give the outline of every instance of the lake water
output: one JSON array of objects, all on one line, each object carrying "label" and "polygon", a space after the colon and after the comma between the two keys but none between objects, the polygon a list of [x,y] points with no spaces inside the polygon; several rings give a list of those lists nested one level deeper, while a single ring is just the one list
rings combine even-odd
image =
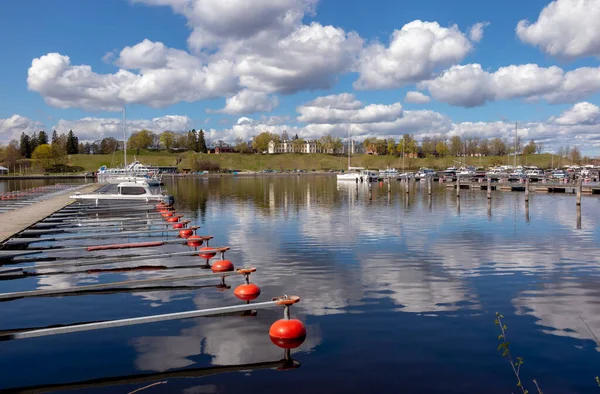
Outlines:
[{"label": "lake water", "polygon": [[[545,394],[599,392],[594,377],[600,375],[600,349],[592,333],[600,335],[599,239],[600,199],[584,196],[578,221],[574,196],[531,194],[528,210],[521,192],[494,192],[490,206],[483,191],[462,190],[459,206],[454,191],[436,184],[430,200],[423,184],[412,185],[408,196],[403,183],[393,181],[388,195],[387,186],[373,185],[371,199],[366,185],[338,184],[334,176],[297,176],[166,180],[168,192],[174,194],[178,211],[201,227],[199,235],[214,235],[213,246],[231,245],[226,257],[238,266],[253,265],[259,269],[250,279],[263,289],[258,301],[285,294],[302,296],[301,302],[292,308],[292,316],[303,320],[309,333],[303,345],[291,352],[301,367],[289,370],[268,369],[283,358],[283,351],[272,344],[268,335],[269,326],[283,315],[280,308],[261,310],[253,317],[230,316],[184,320],[0,343],[0,388],[62,384],[100,378],[104,386],[84,385],[86,393],[127,393],[150,384],[131,381],[133,375],[149,374],[162,384],[143,390],[149,393],[371,393],[517,393],[516,381],[506,360],[497,352],[499,329],[494,324],[496,310],[503,314],[513,355],[523,357],[522,380],[532,393],[536,390],[530,380],[536,378]],[[240,304],[232,293],[240,278],[227,279],[232,288],[224,291],[206,282],[180,283],[189,287],[164,290],[25,299],[0,303],[0,330],[130,317]],[[173,274],[157,272],[52,275],[0,282],[1,292],[79,285]],[[192,257],[180,257],[157,262],[173,266],[196,263]],[[160,373],[188,369],[188,377],[168,377]],[[184,251],[187,247],[171,244],[161,251]],[[198,268],[179,269],[176,274],[195,273]],[[75,245],[99,243],[90,240],[65,243]]]}]

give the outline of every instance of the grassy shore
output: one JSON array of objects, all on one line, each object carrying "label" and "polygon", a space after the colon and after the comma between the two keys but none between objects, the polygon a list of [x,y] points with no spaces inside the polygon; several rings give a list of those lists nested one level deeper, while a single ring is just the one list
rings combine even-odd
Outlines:
[{"label": "grassy shore", "polygon": [[[167,151],[141,151],[129,150],[128,155],[128,163],[136,159],[147,165],[177,166],[180,170],[192,168],[192,161],[196,158],[217,163],[223,171],[259,171],[267,169],[281,171],[298,169],[312,171],[346,170],[348,166],[348,156],[337,156],[325,154],[244,154],[230,153],[217,155],[213,154],[196,154],[192,152],[176,153],[171,153]],[[433,157],[416,159],[391,156],[377,156],[361,154],[351,156],[351,165],[373,169],[395,168],[415,171],[422,167],[427,167],[439,170],[452,166],[460,167],[463,163],[477,167],[487,168],[494,165],[503,165],[514,162],[514,157],[500,156],[480,157],[451,157],[437,158]],[[66,164],[79,169],[81,173],[97,171],[103,164],[109,167],[119,167],[123,165],[123,157],[120,151],[113,155],[70,155]],[[544,168],[556,167],[571,164],[570,160],[548,154],[517,156],[517,165],[531,165]],[[35,170],[35,165],[32,172],[29,168],[23,173],[30,175],[47,173],[41,169]],[[23,167],[29,167],[30,160],[22,159]]]},{"label": "grassy shore", "polygon": [[[271,155],[230,153],[217,155],[211,154],[196,155],[192,153],[178,153],[142,151],[134,157],[146,165],[176,165],[180,169],[190,169],[192,160],[195,156],[218,163],[223,170],[258,171],[268,169],[281,171],[297,169],[322,171],[347,169],[349,159],[345,156],[336,156],[325,154],[279,154]],[[438,169],[444,169],[450,166],[460,166],[462,162],[474,166],[489,167],[493,165],[508,164],[508,156],[492,156],[490,157],[457,157],[404,159],[404,169],[416,170],[423,167]],[[123,159],[121,155],[72,155],[69,159],[69,165],[82,167],[87,171],[96,171],[101,165],[114,166],[122,165]],[[392,156],[378,156],[358,154],[351,157],[351,165],[365,167],[373,169],[383,169],[390,167],[402,169],[403,165],[403,158]],[[539,155],[517,156],[517,165],[532,165],[548,169],[554,161],[554,166],[570,164],[567,159],[560,160],[555,156],[553,161],[549,153]],[[130,151],[128,155],[128,161],[133,160],[135,151]],[[510,164],[513,164],[514,157],[510,157]]]}]

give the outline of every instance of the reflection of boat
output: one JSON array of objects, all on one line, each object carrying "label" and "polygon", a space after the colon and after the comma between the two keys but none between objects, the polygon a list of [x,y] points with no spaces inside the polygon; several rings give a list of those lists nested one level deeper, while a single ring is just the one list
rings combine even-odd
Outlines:
[{"label": "reflection of boat", "polygon": [[348,172],[337,174],[337,181],[352,181],[356,182],[357,180],[361,181],[377,181],[379,177],[378,173],[374,171],[368,170],[362,167],[349,167]]},{"label": "reflection of boat", "polygon": [[165,379],[198,378],[224,373],[268,369],[283,370],[296,369],[302,366],[300,362],[291,358],[290,349],[284,350],[284,358],[280,360],[276,361],[219,366],[183,369],[172,371],[143,374],[137,374],[100,378],[68,383],[63,383],[10,388],[7,390],[22,393],[41,393],[68,390],[72,390],[89,389],[112,386],[150,383],[160,381]]},{"label": "reflection of boat", "polygon": [[398,179],[401,180],[409,179],[413,179],[415,178],[415,174],[412,172],[405,172],[400,174],[399,173]]},{"label": "reflection of boat", "polygon": [[117,193],[100,193],[84,194],[76,193],[70,196],[71,199],[78,200],[114,201],[133,201],[156,202],[164,202],[171,205],[174,201],[173,196],[164,194],[161,189],[152,187],[145,181],[134,182],[123,182],[117,185]]}]

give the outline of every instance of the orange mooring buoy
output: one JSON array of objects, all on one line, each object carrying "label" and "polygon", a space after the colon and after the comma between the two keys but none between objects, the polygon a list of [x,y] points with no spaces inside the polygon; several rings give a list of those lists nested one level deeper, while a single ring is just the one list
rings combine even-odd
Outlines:
[{"label": "orange mooring buoy", "polygon": [[[179,236],[182,238],[186,239],[190,238],[193,234],[193,230],[191,229],[183,229],[179,231]],[[181,223],[177,223],[182,225],[184,225]],[[191,246],[193,245],[189,245],[189,242],[188,241],[188,245]]]},{"label": "orange mooring buoy", "polygon": [[229,272],[234,270],[234,266],[232,262],[228,260],[220,260],[215,262],[214,262],[211,267],[212,271],[216,273],[217,272]]},{"label": "orange mooring buoy", "polygon": [[174,223],[179,222],[179,217],[177,216],[173,216],[166,219],[166,221],[170,223]]},{"label": "orange mooring buoy", "polygon": [[164,218],[165,218],[165,219],[173,216],[173,212],[169,211],[167,212],[165,212],[160,215]]},{"label": "orange mooring buoy", "polygon": [[234,295],[240,299],[246,301],[254,300],[259,296],[261,291],[259,287],[255,284],[251,283],[247,283],[238,286],[234,291]]},{"label": "orange mooring buoy", "polygon": [[184,223],[175,223],[171,226],[175,229],[180,229],[184,228]]},{"label": "orange mooring buoy", "polygon": [[301,345],[304,341],[306,337],[306,329],[303,323],[297,319],[280,319],[272,324],[269,331],[269,335],[271,340],[276,346],[287,349],[292,349]]},{"label": "orange mooring buoy", "polygon": [[[202,237],[196,235],[192,235],[187,238],[187,245],[195,248],[200,246],[203,244],[203,240]],[[180,233],[181,235],[181,231],[185,231],[181,229]]]},{"label": "orange mooring buoy", "polygon": [[204,247],[199,249],[200,252],[199,257],[203,258],[208,260],[209,259],[215,256],[216,254],[215,248],[209,247]]}]

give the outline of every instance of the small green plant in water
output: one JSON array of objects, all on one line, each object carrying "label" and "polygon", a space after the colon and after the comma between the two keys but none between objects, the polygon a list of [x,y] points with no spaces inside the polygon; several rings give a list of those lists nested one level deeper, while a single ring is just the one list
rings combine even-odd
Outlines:
[{"label": "small green plant in water", "polygon": [[[501,333],[498,337],[498,340],[502,342],[498,346],[498,351],[502,351],[502,356],[506,358],[511,366],[514,374],[517,379],[517,386],[522,390],[523,394],[526,394],[530,392],[523,386],[520,376],[520,371],[523,361],[522,357],[517,357],[515,362],[510,350],[509,343],[506,335],[507,327],[502,320],[505,317],[497,312],[496,313],[495,325],[500,326]],[[539,387],[537,382],[534,378],[533,382],[536,387],[538,394],[544,394]]]}]

